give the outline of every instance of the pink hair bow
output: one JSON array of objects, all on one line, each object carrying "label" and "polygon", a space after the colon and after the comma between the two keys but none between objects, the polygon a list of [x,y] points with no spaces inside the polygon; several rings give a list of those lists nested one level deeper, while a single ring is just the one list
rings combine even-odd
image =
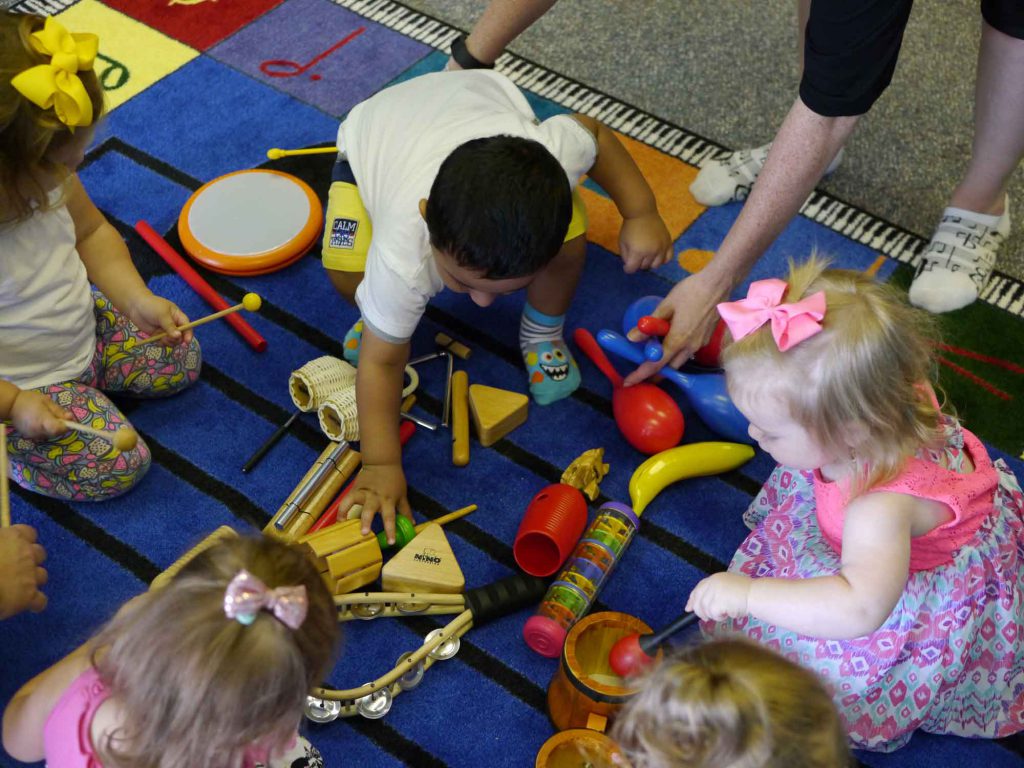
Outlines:
[{"label": "pink hair bow", "polygon": [[741,339],[770,321],[772,333],[779,350],[784,352],[822,330],[821,321],[825,316],[826,304],[824,290],[793,303],[781,303],[789,286],[781,279],[766,279],[752,282],[746,298],[738,301],[717,304],[717,310],[729,329],[734,339]]},{"label": "pink hair bow", "polygon": [[245,625],[252,624],[260,610],[269,610],[279,621],[295,631],[303,624],[307,614],[308,604],[305,585],[270,589],[259,579],[243,569],[230,582],[224,595],[224,611],[226,616]]}]

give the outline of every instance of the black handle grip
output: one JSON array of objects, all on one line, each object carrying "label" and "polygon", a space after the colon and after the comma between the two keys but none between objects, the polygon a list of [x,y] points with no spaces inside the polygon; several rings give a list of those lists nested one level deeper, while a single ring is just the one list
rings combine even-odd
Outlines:
[{"label": "black handle grip", "polygon": [[484,586],[470,590],[465,595],[465,605],[472,612],[474,625],[478,626],[493,619],[512,613],[530,605],[539,603],[546,593],[547,581],[536,577],[518,574]]},{"label": "black handle grip", "polygon": [[698,614],[693,613],[684,613],[669,625],[653,634],[640,636],[638,640],[641,650],[650,655],[652,651],[656,651],[658,646],[669,637],[677,632],[699,620]]}]

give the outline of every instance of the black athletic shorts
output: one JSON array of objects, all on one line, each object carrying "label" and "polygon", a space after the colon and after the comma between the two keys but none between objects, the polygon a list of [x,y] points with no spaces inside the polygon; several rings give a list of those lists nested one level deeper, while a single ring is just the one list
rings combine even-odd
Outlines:
[{"label": "black athletic shorts", "polygon": [[[805,36],[804,69],[799,91],[802,102],[815,113],[825,116],[847,116],[865,114],[891,82],[913,0],[812,0]],[[995,29],[1013,37],[1024,39],[1024,0],[981,0],[981,12],[985,21]]]}]

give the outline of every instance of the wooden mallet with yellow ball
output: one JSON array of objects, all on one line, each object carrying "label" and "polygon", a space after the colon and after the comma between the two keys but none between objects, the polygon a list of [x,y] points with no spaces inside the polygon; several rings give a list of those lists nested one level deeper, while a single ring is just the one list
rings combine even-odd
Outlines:
[{"label": "wooden mallet with yellow ball", "polygon": [[[242,302],[215,313],[175,328],[179,332],[199,326],[243,309],[252,312],[258,311],[262,305],[262,298],[257,293],[248,293],[243,296]],[[139,341],[140,345],[158,341],[168,336],[168,332],[159,332]]]}]

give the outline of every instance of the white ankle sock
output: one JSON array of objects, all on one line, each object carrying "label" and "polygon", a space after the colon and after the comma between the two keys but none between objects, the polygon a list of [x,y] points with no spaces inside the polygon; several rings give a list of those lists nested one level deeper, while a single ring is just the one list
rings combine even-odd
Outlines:
[{"label": "white ankle sock", "polygon": [[[737,150],[722,157],[705,162],[690,188],[691,193],[700,204],[707,206],[718,206],[729,202],[745,200],[758,176],[763,166],[771,144],[767,144],[757,148]],[[843,152],[841,148],[826,170],[826,176],[834,172],[842,160]]]},{"label": "white ankle sock", "polygon": [[931,240],[921,256],[918,269],[909,291],[909,300],[915,305],[934,313],[953,311],[974,302],[987,281],[995,264],[998,250],[1010,231],[1009,201],[1007,197],[1005,212],[1000,216],[987,215],[952,207],[946,208]]}]

